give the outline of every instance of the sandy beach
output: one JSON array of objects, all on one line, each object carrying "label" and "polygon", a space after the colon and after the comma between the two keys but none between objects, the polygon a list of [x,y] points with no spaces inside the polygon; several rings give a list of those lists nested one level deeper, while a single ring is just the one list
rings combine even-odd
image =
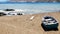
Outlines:
[{"label": "sandy beach", "polygon": [[[0,34],[60,34],[60,12],[53,12],[49,13],[43,13],[39,14],[27,15],[15,16],[1,16],[0,19]],[[47,16],[46,15],[52,16],[58,21],[59,25],[58,27],[58,31],[44,31],[44,30],[41,26],[43,16]],[[35,17],[33,19],[29,19],[33,16]]]}]

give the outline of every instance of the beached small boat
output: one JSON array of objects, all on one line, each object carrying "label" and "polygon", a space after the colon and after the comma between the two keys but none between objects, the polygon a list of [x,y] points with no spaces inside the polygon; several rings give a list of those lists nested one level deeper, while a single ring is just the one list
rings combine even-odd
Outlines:
[{"label": "beached small boat", "polygon": [[58,23],[56,19],[50,16],[44,16],[46,17],[42,18],[42,24],[44,28],[49,29],[54,29],[58,28]]}]

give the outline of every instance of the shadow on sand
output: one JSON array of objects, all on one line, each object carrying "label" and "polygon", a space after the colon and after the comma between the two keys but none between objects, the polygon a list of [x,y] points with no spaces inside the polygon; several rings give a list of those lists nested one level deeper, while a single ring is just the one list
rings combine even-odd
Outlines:
[{"label": "shadow on sand", "polygon": [[52,29],[47,29],[41,24],[42,27],[44,31],[58,31],[58,28]]}]

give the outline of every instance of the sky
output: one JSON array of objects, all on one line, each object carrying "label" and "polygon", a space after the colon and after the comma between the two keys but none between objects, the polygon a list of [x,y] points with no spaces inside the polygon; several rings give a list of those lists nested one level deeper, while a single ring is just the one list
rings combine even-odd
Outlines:
[{"label": "sky", "polygon": [[5,2],[9,0],[7,0],[0,0],[0,2]]}]

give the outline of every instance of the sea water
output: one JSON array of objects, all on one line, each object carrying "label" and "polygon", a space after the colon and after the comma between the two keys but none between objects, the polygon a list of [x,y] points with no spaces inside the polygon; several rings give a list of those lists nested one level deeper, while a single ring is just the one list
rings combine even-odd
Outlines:
[{"label": "sea water", "polygon": [[0,9],[3,9],[1,10],[6,9],[17,9],[24,10],[20,13],[30,14],[41,13],[49,12],[53,12],[60,11],[60,3],[55,2],[57,3],[53,2],[55,3],[45,3],[41,2],[37,3],[27,3],[23,2],[25,3],[0,3]]}]

